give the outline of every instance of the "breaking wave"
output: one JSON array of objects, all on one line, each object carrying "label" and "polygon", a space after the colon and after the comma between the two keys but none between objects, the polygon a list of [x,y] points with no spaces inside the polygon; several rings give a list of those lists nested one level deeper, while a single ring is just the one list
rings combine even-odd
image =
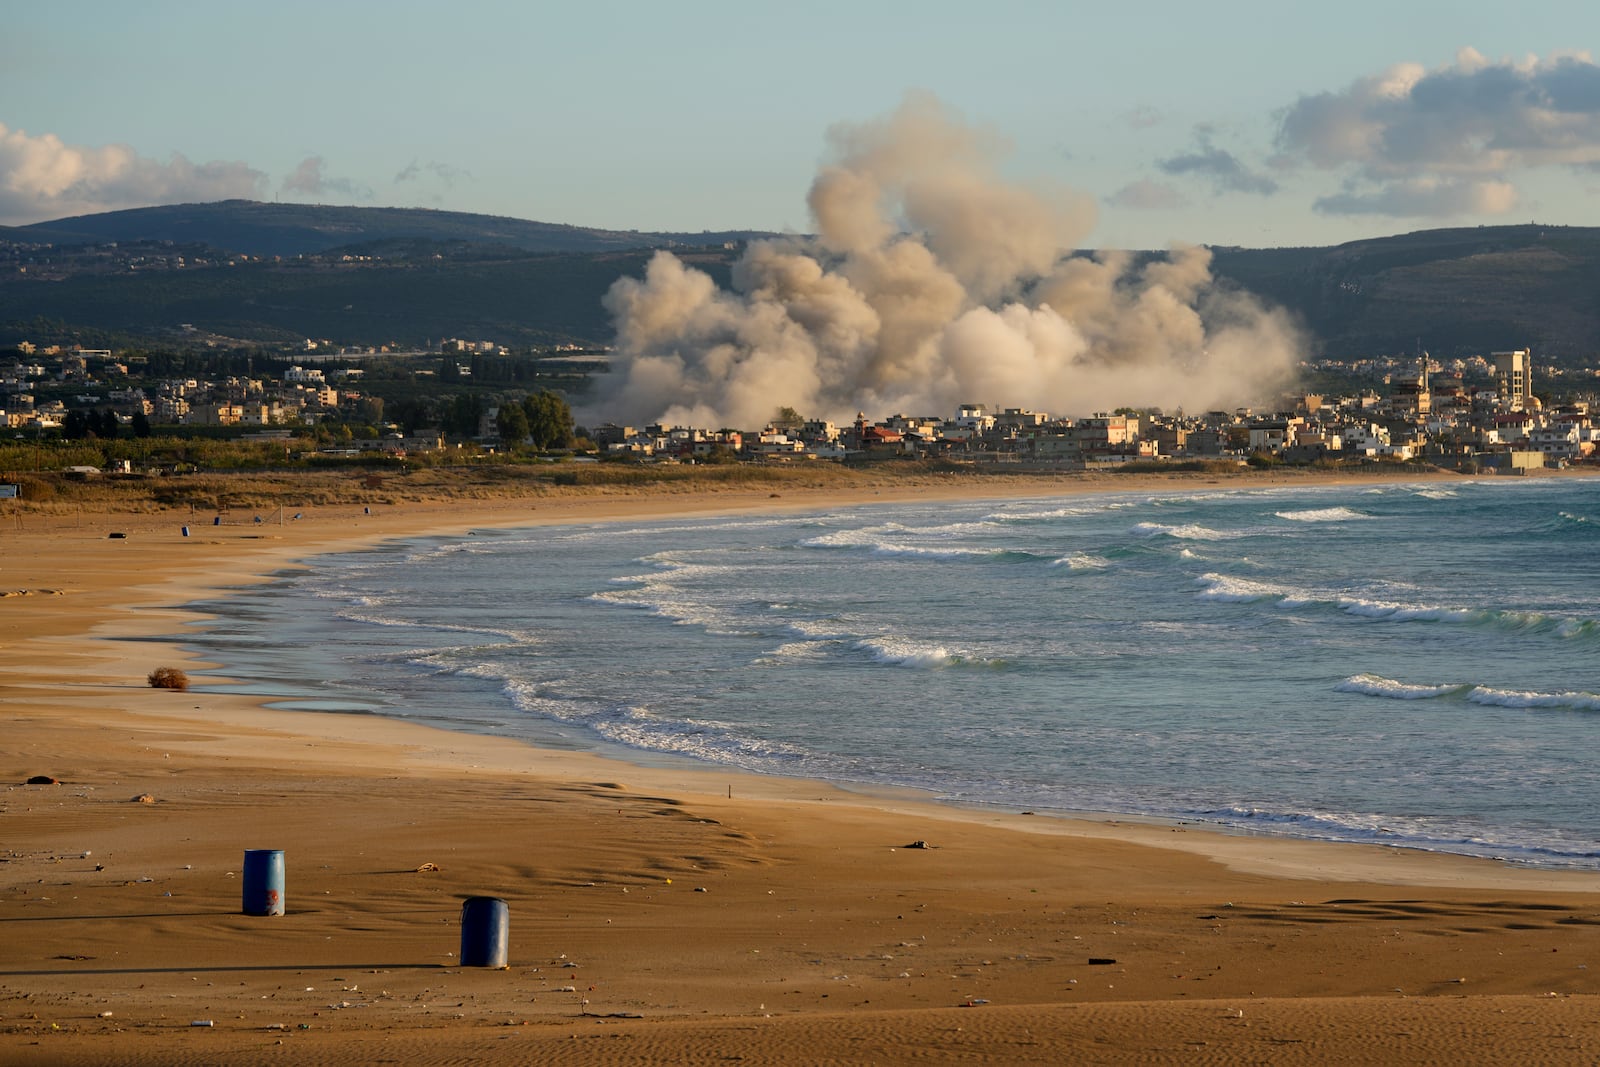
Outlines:
[{"label": "breaking wave", "polygon": [[1277,517],[1285,520],[1310,523],[1328,523],[1371,519],[1371,516],[1347,507],[1323,508],[1276,512]]},{"label": "breaking wave", "polygon": [[1452,683],[1432,685],[1411,684],[1369,673],[1362,673],[1351,677],[1334,687],[1338,691],[1401,700],[1417,700],[1462,695],[1473,704],[1514,709],[1548,709],[1586,711],[1600,711],[1600,694],[1583,691],[1561,691],[1547,692],[1505,689],[1469,683]]},{"label": "breaking wave", "polygon": [[1582,691],[1543,692],[1507,690],[1477,685],[1467,693],[1467,700],[1480,705],[1522,709],[1562,709],[1582,711],[1600,711],[1600,695]]},{"label": "breaking wave", "polygon": [[1381,621],[1409,621],[1488,625],[1519,632],[1546,633],[1568,639],[1600,636],[1600,619],[1551,616],[1541,612],[1473,607],[1452,607],[1365,596],[1329,590],[1303,589],[1212,572],[1195,579],[1201,587],[1199,597],[1206,600],[1238,603],[1273,602],[1292,608],[1319,606],[1331,607],[1353,616]]},{"label": "breaking wave", "polygon": [[1148,538],[1162,536],[1185,540],[1216,541],[1236,539],[1250,535],[1249,531],[1219,531],[1197,524],[1172,525],[1152,522],[1139,522],[1130,529],[1135,536]]},{"label": "breaking wave", "polygon": [[1430,699],[1464,692],[1472,687],[1466,684],[1419,685],[1406,683],[1369,673],[1362,673],[1349,678],[1334,687],[1338,691],[1393,699],[1408,700]]},{"label": "breaking wave", "polygon": [[1053,560],[1050,565],[1054,567],[1065,567],[1071,570],[1104,570],[1112,565],[1110,561],[1102,557],[1086,553],[1079,552]]}]

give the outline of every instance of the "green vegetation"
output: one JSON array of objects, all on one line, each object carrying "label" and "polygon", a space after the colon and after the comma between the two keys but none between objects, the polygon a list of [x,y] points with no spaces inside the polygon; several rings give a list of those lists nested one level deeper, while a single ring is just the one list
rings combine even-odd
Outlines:
[{"label": "green vegetation", "polygon": [[[234,266],[124,274],[77,274],[47,283],[10,280],[0,286],[0,336],[13,335],[43,343],[74,342],[95,348],[111,329],[124,339],[144,338],[169,346],[186,342],[179,326],[186,323],[244,349],[264,345],[291,346],[312,336],[350,345],[398,344],[418,348],[451,336],[490,338],[511,346],[574,344],[594,346],[610,340],[611,324],[601,300],[613,282],[625,275],[642,276],[649,251],[622,253],[496,255],[490,258],[387,262],[357,265],[253,262]],[[733,252],[701,256],[696,264],[726,285]]]}]

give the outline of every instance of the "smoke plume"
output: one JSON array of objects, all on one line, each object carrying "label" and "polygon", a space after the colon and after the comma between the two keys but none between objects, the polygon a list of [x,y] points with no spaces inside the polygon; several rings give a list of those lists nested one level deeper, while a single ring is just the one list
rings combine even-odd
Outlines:
[{"label": "smoke plume", "polygon": [[888,118],[830,131],[831,160],[813,181],[808,200],[817,235],[753,242],[734,267],[731,291],[667,252],[656,252],[642,279],[619,279],[604,300],[616,323],[616,360],[596,413],[616,421],[758,429],[784,405],[815,417],[848,420],[857,412],[949,416],[960,403],[982,403],[1079,416],[1124,405],[1203,410],[1256,401],[1283,386],[1298,355],[1298,339],[1286,316],[1214,283],[1207,249],[1174,246],[1165,259],[1138,264],[1128,254],[1071,255],[1094,226],[1093,202],[1068,190],[1007,182],[993,167],[1003,146],[988,132],[961,123],[930,96],[913,95]]}]

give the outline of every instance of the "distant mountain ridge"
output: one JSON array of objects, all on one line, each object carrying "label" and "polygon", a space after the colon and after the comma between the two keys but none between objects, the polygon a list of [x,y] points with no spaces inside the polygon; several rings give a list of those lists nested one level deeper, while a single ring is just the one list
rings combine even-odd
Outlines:
[{"label": "distant mountain ridge", "polygon": [[1558,361],[1595,358],[1600,352],[1600,228],[1533,224],[1439,229],[1357,241],[1326,248],[1212,249],[1215,274],[1295,312],[1328,354],[1341,356],[1409,352],[1419,343],[1437,355],[1463,355],[1532,346],[1537,358]]},{"label": "distant mountain ridge", "polygon": [[140,208],[66,218],[0,231],[0,237],[62,245],[131,241],[170,241],[180,244],[203,244],[222,251],[263,256],[289,256],[320,253],[343,247],[400,238],[506,245],[526,252],[601,252],[652,247],[718,244],[774,235],[757,231],[724,231],[693,233],[648,233],[608,230],[469,213],[413,208],[357,207],[271,203],[237,200]]},{"label": "distant mountain ridge", "polygon": [[[508,344],[609,343],[612,328],[599,300],[618,277],[641,274],[653,248],[671,248],[726,286],[739,245],[776,234],[745,230],[662,233],[618,231],[427,209],[340,207],[231,200],[110,212],[0,230],[0,345],[25,337],[65,340],[78,336],[172,340],[181,325],[246,343],[325,337],[347,344],[418,343],[446,336],[478,337]],[[1288,310],[1306,327],[1315,356],[1354,357],[1412,352],[1418,344],[1446,358],[1531,346],[1540,361],[1593,360],[1600,351],[1600,228],[1529,225],[1428,230],[1325,247],[1259,249],[1213,247],[1216,278]],[[112,244],[172,244],[191,255],[185,270],[117,269],[71,248]],[[205,249],[269,258],[269,262],[213,266]],[[330,262],[329,252],[371,257],[352,270]],[[56,247],[43,257],[18,246],[47,243]]]}]

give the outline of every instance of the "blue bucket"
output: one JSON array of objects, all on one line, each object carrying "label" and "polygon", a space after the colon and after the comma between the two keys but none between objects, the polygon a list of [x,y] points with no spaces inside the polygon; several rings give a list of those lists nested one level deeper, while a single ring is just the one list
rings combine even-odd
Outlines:
[{"label": "blue bucket", "polygon": [[244,854],[243,879],[243,914],[262,916],[285,914],[285,863],[283,850],[246,850]]},{"label": "blue bucket", "polygon": [[490,897],[469,897],[463,903],[461,917],[461,937],[460,964],[464,966],[503,969],[508,968],[508,905],[504,899]]}]

